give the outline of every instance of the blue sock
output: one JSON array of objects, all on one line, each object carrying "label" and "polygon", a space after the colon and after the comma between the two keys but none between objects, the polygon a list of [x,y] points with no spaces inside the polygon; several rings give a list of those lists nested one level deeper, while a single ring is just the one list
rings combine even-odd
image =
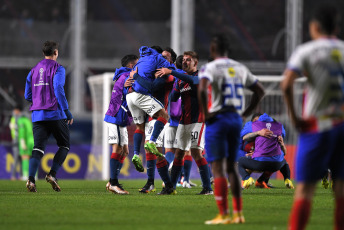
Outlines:
[{"label": "blue sock", "polygon": [[156,141],[164,127],[166,123],[166,122],[163,118],[159,117],[156,121],[154,125],[153,133],[152,134],[150,140],[154,142],[156,142]]},{"label": "blue sock", "polygon": [[174,159],[174,155],[173,152],[166,152],[165,154],[165,158],[170,165],[171,163],[171,161],[172,163]]},{"label": "blue sock", "polygon": [[199,166],[199,171],[201,178],[203,186],[203,188],[205,188],[211,190],[212,190],[210,181],[209,170],[208,164],[204,165]]},{"label": "blue sock", "polygon": [[181,173],[183,166],[183,160],[179,160],[175,158],[173,164],[173,166],[171,172],[171,181],[173,185],[174,188],[176,188],[176,185]]},{"label": "blue sock", "polygon": [[143,131],[136,129],[134,135],[134,154],[137,154],[137,156],[140,152],[141,145],[143,137],[143,133],[144,135]]},{"label": "blue sock", "polygon": [[165,160],[161,161],[157,164],[158,172],[161,178],[165,184],[166,187],[171,187],[173,186],[168,171],[169,166],[167,161],[164,159]]},{"label": "blue sock", "polygon": [[156,161],[158,160],[147,160],[147,172],[148,180],[150,181],[154,181],[155,177],[155,173]]},{"label": "blue sock", "polygon": [[185,181],[189,183],[190,174],[192,165],[192,161],[188,160],[184,160],[184,181]]},{"label": "blue sock", "polygon": [[110,161],[110,179],[118,179],[119,170],[120,162],[118,160],[111,158]]},{"label": "blue sock", "polygon": [[32,157],[31,157],[29,161],[29,176],[31,177],[35,177],[36,173],[38,170],[39,165],[40,163],[40,159],[39,159]]},{"label": "blue sock", "polygon": [[68,149],[61,147],[60,147],[56,153],[54,157],[53,162],[51,169],[51,171],[53,171],[57,173],[60,168],[65,160],[67,155],[69,151]]}]

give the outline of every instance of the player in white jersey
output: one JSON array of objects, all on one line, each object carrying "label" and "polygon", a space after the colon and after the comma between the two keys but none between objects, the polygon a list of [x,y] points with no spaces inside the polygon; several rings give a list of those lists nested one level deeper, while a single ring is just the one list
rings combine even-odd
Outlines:
[{"label": "player in white jersey", "polygon": [[[316,184],[326,172],[329,167],[332,172],[334,183],[333,187],[335,199],[335,229],[344,229],[344,154],[343,150],[344,130],[344,42],[334,37],[338,31],[339,14],[336,7],[329,5],[322,5],[315,10],[309,25],[309,29],[312,40],[298,47],[292,55],[288,63],[288,66],[284,74],[285,77],[281,85],[289,110],[291,120],[295,126],[300,132],[298,150],[296,160],[296,177],[298,184],[295,191],[294,201],[289,221],[289,229],[305,229],[310,215],[312,199],[316,188]],[[302,118],[299,118],[295,110],[293,98],[293,84],[296,78],[303,74],[307,77],[307,89],[305,94]]]},{"label": "player in white jersey", "polygon": [[[227,58],[229,48],[229,42],[226,36],[220,34],[213,37],[210,47],[210,54],[215,60],[202,67],[199,74],[200,80],[198,92],[199,101],[203,109],[206,122],[205,141],[206,139],[205,147],[208,159],[211,163],[214,179],[214,189],[215,199],[220,213],[213,219],[205,222],[207,224],[219,224],[244,223],[245,221],[242,211],[241,184],[237,166],[235,163],[237,160],[240,141],[240,133],[242,125],[242,119],[240,115],[244,118],[248,116],[256,107],[264,94],[263,88],[254,75],[243,65],[231,59]],[[230,217],[228,207],[228,190],[226,172],[231,186],[233,209],[233,218]],[[244,93],[243,88],[249,88],[253,93],[250,105],[245,109]]]}]

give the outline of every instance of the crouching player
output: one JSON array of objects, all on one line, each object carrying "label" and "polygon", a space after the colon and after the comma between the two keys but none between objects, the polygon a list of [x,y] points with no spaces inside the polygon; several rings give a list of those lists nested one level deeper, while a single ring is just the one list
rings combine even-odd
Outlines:
[{"label": "crouching player", "polygon": [[123,164],[124,159],[128,154],[128,134],[126,126],[131,124],[132,118],[128,116],[127,112],[128,110],[126,99],[127,87],[131,86],[132,79],[129,79],[130,72],[138,60],[138,57],[135,55],[125,55],[121,61],[122,67],[116,70],[113,80],[116,81],[113,88],[110,102],[108,110],[105,116],[104,120],[107,124],[109,132],[109,144],[112,144],[112,152],[110,160],[110,179],[106,186],[107,190],[117,194],[129,194],[129,192],[123,189],[123,187],[119,184],[118,179],[118,175]]},{"label": "crouching player", "polygon": [[[224,35],[217,35],[212,38],[210,49],[211,57],[216,59],[202,67],[199,75],[200,79],[198,94],[200,104],[204,112],[206,122],[205,141],[206,139],[205,148],[208,156],[208,161],[211,162],[214,179],[214,189],[215,199],[220,213],[213,219],[204,223],[209,225],[218,224],[244,223],[245,221],[242,211],[242,201],[240,180],[236,164],[240,141],[240,133],[242,125],[242,120],[239,114],[243,109],[244,102],[243,87],[247,88],[254,92],[250,104],[241,115],[245,118],[250,114],[258,104],[265,93],[261,85],[245,66],[231,59],[227,58],[229,47],[229,42]],[[227,171],[232,194],[233,214],[231,219],[228,208],[228,185],[225,172]]]}]

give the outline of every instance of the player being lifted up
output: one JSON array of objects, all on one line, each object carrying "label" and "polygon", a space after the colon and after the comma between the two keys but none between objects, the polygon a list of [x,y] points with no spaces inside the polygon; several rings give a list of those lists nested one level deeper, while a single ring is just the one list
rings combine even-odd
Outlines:
[{"label": "player being lifted up", "polygon": [[[145,149],[158,156],[163,156],[157,149],[155,143],[160,133],[163,129],[168,119],[168,115],[163,106],[157,99],[152,96],[150,90],[145,88],[137,81],[129,88],[127,96],[127,102],[136,126],[136,130],[134,136],[134,155],[132,160],[137,170],[143,173],[143,166],[139,157],[140,149],[144,133],[146,114],[158,120],[155,122],[152,135],[150,141],[145,144]],[[170,68],[176,68],[166,60],[155,50],[146,46],[142,46],[140,49],[140,59],[134,67],[140,76],[146,81],[153,82],[155,78],[154,74],[157,68],[165,67]],[[133,71],[130,76],[133,77],[134,73]]]},{"label": "player being lifted up", "polygon": [[129,79],[129,75],[132,68],[137,62],[138,58],[136,55],[126,55],[121,59],[122,68],[116,69],[113,81],[116,81],[113,87],[110,103],[104,119],[108,127],[109,133],[109,144],[112,144],[112,152],[110,160],[110,179],[106,186],[106,190],[119,194],[130,194],[118,183],[118,175],[123,164],[124,159],[128,154],[128,134],[126,126],[130,125],[132,118],[128,116],[127,112],[128,110],[126,99],[127,87],[131,86],[131,79]]},{"label": "player being lifted up", "polygon": [[[205,146],[208,159],[211,162],[214,180],[215,199],[220,213],[213,219],[205,222],[205,224],[219,224],[244,223],[245,221],[242,211],[242,204],[240,178],[238,173],[238,169],[236,164],[240,141],[240,133],[242,125],[242,119],[240,113],[244,119],[250,114],[258,104],[264,94],[263,87],[245,66],[227,57],[229,53],[229,42],[226,36],[222,35],[213,36],[210,46],[210,54],[215,60],[202,67],[200,72],[199,97],[200,104],[203,109],[207,128],[206,127],[205,138],[206,142]],[[227,172],[232,194],[233,214],[231,219],[228,208],[228,186],[226,174]],[[248,107],[244,109],[245,102],[243,88],[247,88],[253,91],[252,99]]]},{"label": "player being lifted up", "polygon": [[[147,173],[148,179],[146,184],[139,191],[143,193],[155,192],[154,182],[155,174],[155,169],[157,165],[159,174],[164,177],[165,171],[168,172],[165,168],[166,166],[168,170],[168,166],[169,164],[166,158],[161,157],[157,160],[158,157],[146,150]],[[166,111],[170,108],[170,104],[169,95],[173,87],[174,77],[172,75],[162,78],[158,78],[154,80],[152,85],[148,88],[151,88],[153,95],[164,107]],[[176,53],[171,48],[167,47],[162,51],[162,55],[169,63],[173,64],[176,59]],[[150,140],[156,120],[149,117],[149,121],[146,125],[145,129],[146,139],[146,143]],[[167,122],[164,129],[160,134],[156,142],[158,150],[161,152],[164,144],[165,130],[169,125]],[[140,77],[137,75],[135,75],[135,79],[141,84]],[[146,82],[142,82],[144,87]]]},{"label": "player being lifted up", "polygon": [[183,58],[183,70],[189,74],[189,75],[184,74],[177,71],[164,68],[160,69],[157,73],[158,76],[169,75],[171,74],[180,79],[176,82],[172,92],[171,93],[171,100],[176,101],[181,95],[182,105],[182,116],[177,130],[175,142],[177,146],[177,148],[171,172],[171,179],[174,186],[176,188],[177,181],[181,173],[182,168],[184,165],[184,159],[185,152],[191,149],[191,154],[195,161],[199,169],[203,187],[202,191],[198,194],[205,195],[213,194],[210,181],[210,178],[207,160],[203,157],[202,153],[204,146],[204,117],[198,102],[197,93],[198,82],[199,84],[197,67],[198,61],[198,53],[191,51],[185,51]]},{"label": "player being lifted up", "polygon": [[[311,212],[311,204],[317,183],[330,167],[334,182],[333,187],[335,199],[335,229],[344,229],[344,154],[343,150],[344,128],[344,42],[336,38],[339,28],[339,21],[340,17],[338,8],[328,4],[318,6],[312,17],[308,27],[312,40],[298,47],[291,56],[284,74],[285,78],[280,84],[288,107],[291,120],[294,125],[300,132],[298,150],[296,158],[296,174],[297,184],[294,197],[294,201],[289,221],[289,230],[305,229]],[[305,73],[307,90],[304,99],[302,118],[298,116],[294,104],[293,85],[296,79]]]}]

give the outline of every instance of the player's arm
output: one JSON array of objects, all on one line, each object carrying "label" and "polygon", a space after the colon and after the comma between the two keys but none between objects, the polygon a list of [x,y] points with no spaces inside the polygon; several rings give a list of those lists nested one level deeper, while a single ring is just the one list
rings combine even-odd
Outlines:
[{"label": "player's arm", "polygon": [[18,137],[19,143],[20,145],[23,150],[27,150],[26,140],[25,135],[25,126],[23,122],[23,119],[20,124],[18,121]]},{"label": "player's arm", "polygon": [[205,117],[205,121],[209,120],[215,114],[209,113],[208,108],[208,95],[207,90],[210,82],[209,79],[205,78],[201,78],[200,83],[199,81],[198,92],[198,99],[200,103],[201,107]]},{"label": "player's arm", "polygon": [[24,96],[27,101],[32,102],[32,95],[31,80],[31,71],[30,71],[27,77],[26,82],[25,91]]},{"label": "player's arm", "polygon": [[188,83],[195,84],[195,85],[199,84],[199,78],[196,76],[192,76],[181,73],[177,72],[179,71],[169,69],[167,68],[162,68],[157,70],[157,76],[162,77],[160,76],[168,75],[172,75],[179,79]]},{"label": "player's arm", "polygon": [[282,90],[285,100],[286,101],[290,117],[292,122],[297,129],[301,128],[300,123],[301,123],[299,118],[297,117],[294,104],[293,93],[293,88],[294,82],[299,75],[298,73],[290,69],[286,69],[284,73],[284,78],[280,86]]},{"label": "player's arm", "polygon": [[285,156],[287,154],[287,150],[283,140],[283,137],[282,136],[278,136],[278,142],[281,148],[281,149],[284,153]]},{"label": "player's arm", "polygon": [[268,138],[272,138],[271,137],[273,133],[273,132],[265,128],[255,132],[249,133],[243,136],[243,140],[249,142],[254,141],[256,137],[260,136]]},{"label": "player's arm", "polygon": [[65,78],[65,68],[61,66],[57,69],[57,70],[54,76],[53,82],[54,90],[55,95],[61,108],[65,113],[67,117],[68,124],[72,124],[73,122],[73,117],[69,110],[68,103],[65,94],[64,90]]},{"label": "player's arm", "polygon": [[251,100],[249,105],[242,114],[242,116],[244,119],[252,113],[265,94],[264,89],[261,83],[257,81],[257,82],[252,85],[253,86],[248,87],[253,93]]}]

